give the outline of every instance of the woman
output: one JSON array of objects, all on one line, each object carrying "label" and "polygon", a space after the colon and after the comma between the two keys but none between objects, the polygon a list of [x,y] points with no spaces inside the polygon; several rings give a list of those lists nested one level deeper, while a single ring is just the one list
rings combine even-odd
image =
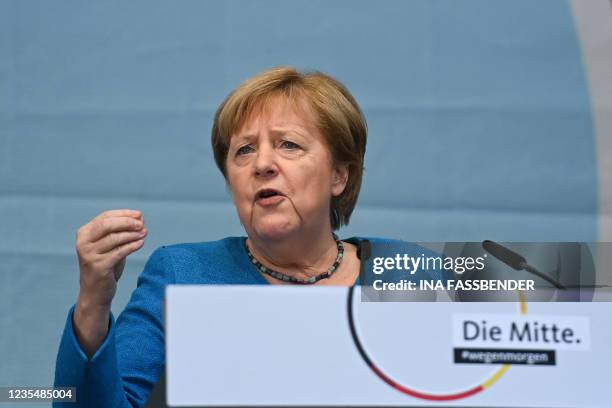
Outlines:
[{"label": "woman", "polygon": [[65,406],[136,407],[143,406],[164,364],[164,346],[161,308],[165,284],[283,284],[352,285],[358,277],[360,267],[354,243],[340,241],[332,232],[348,223],[360,190],[367,131],[365,119],[357,103],[345,87],[333,78],[318,72],[302,74],[289,67],[267,70],[248,80],[231,93],[217,110],[212,131],[212,144],[217,165],[225,178],[247,237],[234,237],[212,242],[174,245],[156,249],[149,259],[127,306],[115,323],[110,308],[127,256],[141,248],[147,235],[144,219],[138,210],[118,210],[103,212],[78,230],[76,245],[80,267],[80,292],[75,306],[70,310],[57,358],[55,386],[77,386],[77,403]]}]

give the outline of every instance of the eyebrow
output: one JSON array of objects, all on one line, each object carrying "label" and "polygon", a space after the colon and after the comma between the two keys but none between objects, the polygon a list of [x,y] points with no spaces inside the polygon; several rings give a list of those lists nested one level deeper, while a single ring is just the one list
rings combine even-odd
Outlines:
[{"label": "eyebrow", "polygon": [[244,141],[250,142],[251,140],[256,138],[257,136],[254,134],[244,134],[240,135],[237,135],[230,138],[230,145],[234,143],[240,143]]},{"label": "eyebrow", "polygon": [[[272,128],[270,132],[274,135],[280,135],[288,133],[294,133],[302,137],[314,137],[307,129],[296,125],[288,127],[280,127]],[[232,137],[230,141],[230,145],[235,144],[246,142],[250,142],[259,136],[255,133],[246,133]]]}]

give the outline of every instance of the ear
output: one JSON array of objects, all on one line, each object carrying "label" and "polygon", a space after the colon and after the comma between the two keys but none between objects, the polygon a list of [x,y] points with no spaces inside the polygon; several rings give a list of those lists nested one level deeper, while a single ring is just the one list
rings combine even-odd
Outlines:
[{"label": "ear", "polygon": [[347,164],[342,164],[338,165],[335,165],[333,170],[332,189],[332,195],[337,196],[341,195],[346,187],[348,181],[348,177],[349,173]]}]

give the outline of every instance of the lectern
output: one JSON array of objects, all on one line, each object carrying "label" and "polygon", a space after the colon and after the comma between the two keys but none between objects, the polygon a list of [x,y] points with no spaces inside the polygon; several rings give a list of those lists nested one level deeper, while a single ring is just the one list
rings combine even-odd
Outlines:
[{"label": "lectern", "polygon": [[[488,407],[602,407],[611,405],[608,368],[612,363],[612,303],[534,303],[528,305],[527,314],[515,303],[362,302],[360,288],[271,286],[196,286],[180,285],[167,287],[165,308],[166,366],[162,381],[153,393],[150,404],[165,398],[168,407],[251,406],[356,406],[421,407],[425,406]],[[519,340],[515,332],[526,324],[535,327],[545,324],[572,331],[574,344],[530,339],[524,334]],[[494,332],[501,341],[479,337],[471,343],[475,326],[500,325]]]}]

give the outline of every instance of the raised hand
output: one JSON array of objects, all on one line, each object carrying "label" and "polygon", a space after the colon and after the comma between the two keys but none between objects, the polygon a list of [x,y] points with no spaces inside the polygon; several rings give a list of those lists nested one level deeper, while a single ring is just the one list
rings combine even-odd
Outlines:
[{"label": "raised hand", "polygon": [[84,225],[78,230],[76,238],[76,249],[78,257],[80,270],[80,290],[73,318],[74,325],[78,340],[88,355],[92,356],[103,341],[108,330],[110,307],[117,288],[117,283],[123,272],[127,256],[140,249],[143,245],[147,232],[141,212],[136,210],[123,209],[103,212]]}]

